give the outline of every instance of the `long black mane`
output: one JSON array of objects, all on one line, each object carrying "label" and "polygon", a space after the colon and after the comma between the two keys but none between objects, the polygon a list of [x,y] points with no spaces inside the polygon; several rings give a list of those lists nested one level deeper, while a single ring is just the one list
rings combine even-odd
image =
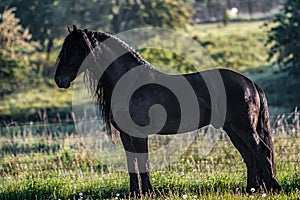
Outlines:
[{"label": "long black mane", "polygon": [[[96,63],[93,63],[94,66],[90,67],[85,71],[84,76],[84,81],[90,92],[92,96],[96,101],[101,112],[102,117],[106,125],[107,133],[109,136],[112,134],[111,127],[111,120],[112,116],[110,104],[110,96],[109,92],[105,90],[105,86],[108,80],[104,73],[99,80],[99,74],[96,67],[99,63],[97,55],[104,51],[108,51],[113,53],[111,48],[123,48],[127,52],[125,56],[133,58],[136,62],[136,65],[142,65],[152,70],[156,70],[156,68],[141,57],[141,55],[134,49],[122,40],[118,38],[107,33],[91,31],[86,30],[80,31],[84,36],[82,37],[87,38],[86,43],[92,55],[93,59]],[[111,47],[104,44],[104,41],[108,39],[113,40],[113,43],[119,45],[116,47]],[[123,65],[118,67],[124,67]]]}]

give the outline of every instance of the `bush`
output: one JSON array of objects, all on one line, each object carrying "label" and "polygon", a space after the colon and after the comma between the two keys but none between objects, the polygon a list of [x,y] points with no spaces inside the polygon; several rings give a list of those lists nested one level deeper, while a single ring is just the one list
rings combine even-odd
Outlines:
[{"label": "bush", "polygon": [[5,95],[10,93],[23,84],[27,78],[26,77],[30,69],[24,66],[29,65],[29,55],[34,49],[36,43],[29,42],[31,38],[31,36],[28,29],[24,29],[19,23],[19,19],[15,17],[14,11],[17,9],[11,8],[4,11],[0,16],[0,81],[0,100]]},{"label": "bush", "polygon": [[25,67],[20,67],[16,61],[14,60],[3,58],[0,57],[0,67],[1,65],[0,72],[0,81],[1,79],[0,86],[0,99],[1,99],[6,95],[11,93],[21,86],[24,82],[24,75],[22,72],[22,68],[24,68]]},{"label": "bush", "polygon": [[277,15],[275,17],[272,23],[267,25],[272,25],[272,27],[268,33],[268,38],[267,42],[270,46],[269,56],[269,60],[275,58],[277,63],[282,67],[289,67],[293,72],[297,72],[297,75],[300,71],[300,33],[299,35],[300,27],[300,19],[299,15],[300,9],[300,0],[285,0],[285,2],[282,11]]}]

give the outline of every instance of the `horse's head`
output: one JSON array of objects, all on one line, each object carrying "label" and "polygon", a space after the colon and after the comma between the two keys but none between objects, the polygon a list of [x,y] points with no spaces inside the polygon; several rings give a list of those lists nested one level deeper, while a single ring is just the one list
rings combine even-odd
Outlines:
[{"label": "horse's head", "polygon": [[69,33],[65,39],[61,50],[57,59],[56,66],[55,80],[58,87],[62,88],[66,88],[70,87],[71,83],[79,74],[83,72],[84,69],[81,69],[81,65],[88,54],[92,51],[93,47],[87,35],[89,31],[85,30],[78,29],[74,25],[71,31],[68,27]]}]

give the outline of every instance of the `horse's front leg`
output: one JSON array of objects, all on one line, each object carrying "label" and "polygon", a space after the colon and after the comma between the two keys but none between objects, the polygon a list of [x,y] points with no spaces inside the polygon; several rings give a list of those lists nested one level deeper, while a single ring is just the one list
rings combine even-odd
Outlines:
[{"label": "horse's front leg", "polygon": [[152,194],[153,192],[153,188],[151,183],[150,174],[149,160],[148,149],[148,137],[144,138],[135,138],[135,144],[137,156],[137,160],[139,171],[139,172],[141,179],[142,193],[145,194],[147,193]]},{"label": "horse's front leg", "polygon": [[130,191],[132,195],[141,193],[142,192],[143,194],[147,193],[151,193],[153,192],[153,188],[150,179],[149,171],[150,171],[149,167],[148,152],[148,139],[147,137],[143,138],[134,137],[129,135],[125,133],[121,133],[121,139],[125,149],[127,158],[128,171],[130,176]]},{"label": "horse's front leg", "polygon": [[120,132],[121,141],[122,141],[125,150],[127,161],[127,165],[128,171],[130,178],[130,192],[131,196],[135,196],[140,194],[141,189],[140,188],[139,178],[138,174],[139,174],[138,168],[136,155],[134,146],[132,142],[131,136],[123,132]]}]

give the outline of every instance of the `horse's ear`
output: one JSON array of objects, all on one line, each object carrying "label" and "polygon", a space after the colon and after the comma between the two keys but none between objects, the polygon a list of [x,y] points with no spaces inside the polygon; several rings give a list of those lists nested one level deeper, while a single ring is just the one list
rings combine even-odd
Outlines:
[{"label": "horse's ear", "polygon": [[68,25],[67,28],[69,32],[70,34],[71,32],[71,31]]},{"label": "horse's ear", "polygon": [[77,28],[74,24],[73,27],[73,31],[77,31]]},{"label": "horse's ear", "polygon": [[88,29],[86,29],[82,30],[86,33],[88,32]]}]

